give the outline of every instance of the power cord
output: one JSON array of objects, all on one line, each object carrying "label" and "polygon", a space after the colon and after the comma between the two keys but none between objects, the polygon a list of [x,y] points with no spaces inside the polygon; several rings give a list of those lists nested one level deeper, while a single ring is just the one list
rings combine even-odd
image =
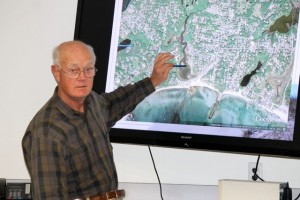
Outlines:
[{"label": "power cord", "polygon": [[153,157],[150,146],[148,144],[148,148],[151,156],[152,161],[155,171],[156,175],[158,179],[160,190],[160,192],[161,200],[165,200],[163,198],[162,191],[162,187],[160,179],[157,171]]},{"label": "power cord", "polygon": [[[285,188],[283,188],[283,192],[281,197],[280,200],[292,200],[292,191],[290,187],[289,186],[289,185],[287,181]],[[256,166],[256,167],[252,169],[253,174],[254,173],[252,177],[252,180],[256,181],[258,179],[262,181],[265,181],[257,174],[258,170],[258,167],[260,158],[260,154],[259,154],[257,159]],[[296,198],[295,200],[299,199],[300,195],[300,193]]]},{"label": "power cord", "polygon": [[259,154],[257,159],[256,166],[256,167],[252,169],[253,174],[254,173],[252,177],[252,180],[256,181],[258,179],[262,181],[265,181],[257,174],[258,170],[258,167],[260,158],[260,154]]}]

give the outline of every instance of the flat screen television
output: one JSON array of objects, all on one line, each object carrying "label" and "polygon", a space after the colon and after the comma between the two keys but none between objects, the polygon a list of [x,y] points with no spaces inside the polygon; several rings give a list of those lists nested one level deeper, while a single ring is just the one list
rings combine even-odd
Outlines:
[{"label": "flat screen television", "polygon": [[97,57],[96,67],[99,71],[95,74],[94,89],[98,93],[111,91],[120,86],[133,83],[151,74],[153,62],[159,52],[171,52],[176,57],[171,61],[182,67],[173,68],[166,82],[156,88],[155,92],[148,97],[113,127],[110,132],[111,142],[216,151],[300,158],[299,98],[298,100],[300,63],[298,21],[299,15],[299,1],[292,0],[270,1],[193,0],[121,0],[115,1],[79,0],[78,4],[74,39],[83,41],[93,46]]}]

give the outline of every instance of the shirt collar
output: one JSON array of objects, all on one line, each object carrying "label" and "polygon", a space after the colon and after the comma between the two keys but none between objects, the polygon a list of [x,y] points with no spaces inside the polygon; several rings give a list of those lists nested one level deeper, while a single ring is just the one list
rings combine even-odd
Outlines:
[{"label": "shirt collar", "polygon": [[[56,87],[54,91],[54,93],[52,97],[53,102],[56,106],[58,110],[62,113],[67,116],[80,116],[84,114],[84,113],[79,112],[73,109],[63,101],[62,100],[58,95],[58,87]],[[90,94],[86,97],[85,101],[85,105],[87,108],[87,106],[91,100],[91,94]]]}]

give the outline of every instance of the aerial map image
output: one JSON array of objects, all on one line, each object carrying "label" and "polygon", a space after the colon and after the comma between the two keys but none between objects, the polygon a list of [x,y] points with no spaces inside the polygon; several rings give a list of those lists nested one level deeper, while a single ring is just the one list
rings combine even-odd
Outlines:
[{"label": "aerial map image", "polygon": [[[162,130],[167,126],[176,129],[182,125],[182,132],[193,133],[198,133],[199,127],[218,127],[223,128],[209,134],[235,136],[239,137],[262,138],[281,140],[292,140],[293,138],[298,93],[300,64],[296,58],[300,58],[298,45],[298,24],[300,4],[298,0],[163,0],[122,0],[116,8],[112,42],[110,64],[108,83],[112,89],[140,80],[151,75],[154,60],[159,52],[171,52],[175,57],[171,62],[178,65],[172,69],[167,81],[157,87],[155,92],[138,105],[135,110],[126,116],[120,123],[134,125],[147,125],[149,129]],[[239,129],[237,134],[225,130]]]}]

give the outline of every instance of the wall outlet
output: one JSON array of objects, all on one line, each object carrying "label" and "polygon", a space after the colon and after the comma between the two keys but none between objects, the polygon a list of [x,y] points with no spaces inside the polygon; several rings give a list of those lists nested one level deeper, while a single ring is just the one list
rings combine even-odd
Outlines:
[{"label": "wall outlet", "polygon": [[[248,165],[248,180],[253,180],[254,170],[256,167],[256,162],[249,162]],[[262,179],[263,179],[263,165],[264,164],[260,163],[259,162],[256,174]],[[259,180],[259,178],[256,179]]]}]

